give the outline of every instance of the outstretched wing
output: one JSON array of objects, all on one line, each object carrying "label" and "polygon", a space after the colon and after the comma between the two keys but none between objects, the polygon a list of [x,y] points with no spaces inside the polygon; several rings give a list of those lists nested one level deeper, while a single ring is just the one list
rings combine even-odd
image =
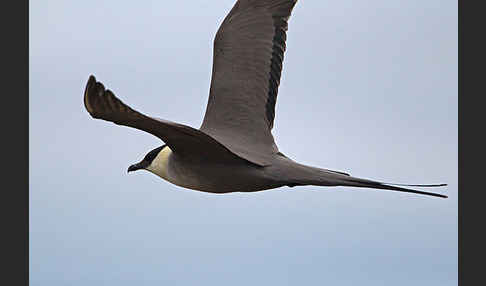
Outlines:
[{"label": "outstretched wing", "polygon": [[107,120],[122,125],[139,129],[149,133],[161,139],[176,153],[182,156],[190,156],[199,160],[206,160],[226,162],[229,160],[241,159],[221,144],[206,134],[198,130],[188,126],[164,120],[153,118],[142,114],[129,107],[116,97],[110,90],[106,90],[103,84],[96,81],[95,76],[90,76],[85,89],[84,96],[84,104],[86,109],[93,118]]},{"label": "outstretched wing", "polygon": [[214,52],[212,77],[209,98],[204,119],[200,129],[213,137],[238,155],[251,160],[257,160],[263,164],[270,164],[272,156],[279,151],[271,133],[274,120],[276,102],[286,44],[287,21],[297,0],[238,0],[226,17],[220,27],[214,39]]}]

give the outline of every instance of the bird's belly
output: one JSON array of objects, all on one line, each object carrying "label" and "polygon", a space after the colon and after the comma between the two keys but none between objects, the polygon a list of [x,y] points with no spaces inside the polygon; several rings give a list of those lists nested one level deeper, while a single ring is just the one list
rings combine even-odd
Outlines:
[{"label": "bird's belly", "polygon": [[283,185],[265,173],[264,168],[260,167],[244,162],[238,162],[227,164],[198,163],[182,161],[170,160],[168,166],[166,180],[174,184],[182,187],[206,192],[215,193],[242,192],[252,192],[275,188]]}]

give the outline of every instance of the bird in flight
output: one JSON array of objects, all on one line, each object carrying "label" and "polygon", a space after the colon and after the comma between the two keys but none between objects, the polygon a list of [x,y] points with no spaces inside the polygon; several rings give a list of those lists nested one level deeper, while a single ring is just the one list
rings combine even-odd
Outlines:
[{"label": "bird in flight", "polygon": [[291,12],[297,0],[238,0],[220,26],[214,39],[212,75],[208,103],[202,124],[199,129],[142,114],[126,105],[92,75],[89,77],[84,94],[84,106],[93,118],[105,120],[145,131],[161,139],[165,144],[148,152],[141,161],[128,167],[128,171],[147,170],[178,186],[210,193],[253,192],[287,186],[291,187],[308,185],[323,186],[347,186],[399,191],[441,197],[446,195],[410,189],[404,187],[438,187],[446,184],[422,185],[404,185],[388,183],[354,177],[346,173],[299,164],[279,151],[271,132],[274,123],[275,107],[286,45],[286,33]]}]

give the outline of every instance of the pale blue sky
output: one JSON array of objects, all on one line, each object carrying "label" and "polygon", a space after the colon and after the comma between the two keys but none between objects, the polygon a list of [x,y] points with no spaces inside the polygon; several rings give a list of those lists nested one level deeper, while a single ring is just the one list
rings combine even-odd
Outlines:
[{"label": "pale blue sky", "polygon": [[398,183],[449,183],[448,187],[433,189],[450,196],[446,199],[377,190],[340,187],[331,188],[308,186],[245,194],[214,195],[176,187],[147,172],[126,173],[126,168],[163,142],[147,133],[91,118],[84,109],[82,95],[88,76],[92,73],[126,103],[147,114],[199,127],[206,107],[211,73],[213,36],[235,0],[191,1],[35,1],[30,1],[30,285],[420,285],[457,285],[457,0],[298,1],[290,19],[287,45],[273,133],[281,152],[302,163],[348,172],[355,176]]}]

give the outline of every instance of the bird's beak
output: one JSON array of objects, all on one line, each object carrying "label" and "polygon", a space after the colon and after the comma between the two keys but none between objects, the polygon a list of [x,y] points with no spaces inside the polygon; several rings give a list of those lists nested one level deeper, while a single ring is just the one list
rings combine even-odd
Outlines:
[{"label": "bird's beak", "polygon": [[140,169],[144,169],[144,163],[143,165],[141,161],[140,163],[134,164],[129,167],[127,171],[127,173],[133,171],[139,170]]}]

